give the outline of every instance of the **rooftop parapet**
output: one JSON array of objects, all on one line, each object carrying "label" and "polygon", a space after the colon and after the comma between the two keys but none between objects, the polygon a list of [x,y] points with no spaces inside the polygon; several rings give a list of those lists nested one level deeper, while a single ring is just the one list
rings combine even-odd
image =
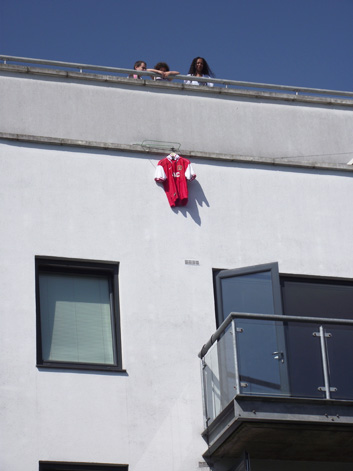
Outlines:
[{"label": "rooftop parapet", "polygon": [[[197,81],[203,83],[212,83],[218,87],[233,88],[241,88],[261,90],[267,90],[273,92],[286,92],[293,93],[298,96],[299,94],[317,96],[343,97],[353,100],[353,92],[311,88],[307,87],[292,86],[273,84],[260,83],[223,79],[198,77]],[[58,67],[66,69],[72,69],[82,74],[87,71],[92,72],[102,72],[105,74],[128,75],[132,74],[142,76],[148,76],[152,78],[159,75],[153,72],[135,70],[131,69],[114,67],[57,61],[21,57],[5,55],[0,55],[0,59],[6,64],[10,62],[24,64],[35,64],[35,66],[41,66]],[[186,80],[190,80],[190,76],[180,74],[172,77],[173,79],[182,81]],[[166,85],[166,81],[157,83]],[[28,70],[30,73],[31,69],[29,66]]]},{"label": "rooftop parapet", "polygon": [[216,85],[212,87],[185,84],[183,80],[191,77],[180,75],[173,81],[135,80],[127,76],[132,73],[154,76],[152,72],[135,71],[128,69],[25,58],[1,55],[0,74],[0,96],[3,112],[0,116],[0,139],[27,142],[113,150],[132,153],[163,154],[159,149],[147,149],[140,144],[147,140],[180,143],[180,154],[186,157],[250,164],[271,165],[352,171],[353,151],[351,133],[353,122],[353,93],[215,79],[200,79],[200,81],[211,81]]}]

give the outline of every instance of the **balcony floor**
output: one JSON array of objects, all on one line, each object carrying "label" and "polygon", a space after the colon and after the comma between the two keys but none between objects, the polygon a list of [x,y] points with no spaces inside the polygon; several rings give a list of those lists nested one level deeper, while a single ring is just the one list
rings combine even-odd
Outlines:
[{"label": "balcony floor", "polygon": [[246,450],[253,459],[353,462],[353,404],[349,401],[337,401],[329,400],[257,397],[251,396],[237,396],[208,427],[202,435],[210,446],[204,455],[205,460],[210,464],[231,462],[240,457]]}]

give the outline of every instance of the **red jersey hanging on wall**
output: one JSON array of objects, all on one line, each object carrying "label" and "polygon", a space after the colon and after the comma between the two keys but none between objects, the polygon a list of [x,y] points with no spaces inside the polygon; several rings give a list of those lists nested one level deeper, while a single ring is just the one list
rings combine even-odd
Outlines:
[{"label": "red jersey hanging on wall", "polygon": [[193,170],[190,161],[176,154],[172,153],[165,158],[159,161],[155,174],[155,182],[163,183],[165,192],[171,207],[180,206],[185,206],[188,201],[188,195],[187,180],[191,181],[195,179],[196,175]]}]

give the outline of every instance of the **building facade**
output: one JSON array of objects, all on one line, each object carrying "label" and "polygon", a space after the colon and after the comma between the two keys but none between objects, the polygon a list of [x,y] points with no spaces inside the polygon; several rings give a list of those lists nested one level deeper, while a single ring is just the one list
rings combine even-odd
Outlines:
[{"label": "building facade", "polygon": [[[352,420],[353,380],[350,370],[353,270],[352,165],[353,99],[217,87],[209,88],[47,68],[2,64],[0,68],[1,288],[1,445],[0,467],[7,471],[87,470],[178,471],[205,469],[302,470],[351,469]],[[295,337],[286,379],[276,380],[260,360],[249,357],[234,370],[234,356],[217,344],[222,335],[208,344],[216,359],[201,363],[197,353],[231,312],[346,319],[343,356],[344,394],[339,396],[294,391],[293,384],[306,361],[294,366],[302,351],[294,348],[303,338]],[[198,178],[188,183],[189,199],[187,206],[170,208],[162,185],[154,181],[156,165],[172,151],[190,160]],[[259,319],[273,330],[274,339],[286,338],[287,345],[272,360],[277,368],[287,364],[288,340],[287,325],[275,318]],[[271,273],[265,289],[260,275],[254,288],[229,286],[230,301],[223,298],[227,276]],[[226,414],[247,403],[249,414],[261,410],[259,423],[248,417],[239,428]],[[317,308],[293,305],[307,285],[320,292]],[[246,381],[253,389],[244,386],[249,364],[265,372],[265,377]],[[273,414],[280,414],[267,436],[258,424],[273,424]],[[262,334],[252,331],[253,349],[262,344]],[[322,363],[315,363],[305,377],[321,372]],[[318,443],[333,443],[331,452],[324,454]],[[289,453],[281,453],[290,442],[299,444]],[[323,323],[306,322],[314,332]],[[239,344],[235,348],[242,359],[247,355]],[[268,402],[278,408],[260,409]],[[311,347],[305,344],[308,357],[312,357]],[[234,331],[245,327],[230,323]],[[212,371],[205,378],[205,366]],[[250,369],[249,378],[258,374]]]}]

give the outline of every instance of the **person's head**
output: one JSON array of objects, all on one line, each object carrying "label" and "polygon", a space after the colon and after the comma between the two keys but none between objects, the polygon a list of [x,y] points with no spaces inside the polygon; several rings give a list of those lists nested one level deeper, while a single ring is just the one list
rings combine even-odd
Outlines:
[{"label": "person's head", "polygon": [[144,61],[136,61],[134,65],[134,70],[146,70],[147,68],[146,62]]},{"label": "person's head", "polygon": [[164,62],[160,62],[156,64],[154,68],[157,70],[158,70],[162,72],[169,72],[170,69],[169,68],[168,64]]},{"label": "person's head", "polygon": [[205,59],[201,57],[195,57],[192,61],[191,66],[190,64],[189,74],[193,75],[197,75],[197,74],[201,75],[205,75],[214,76],[214,74]]}]

